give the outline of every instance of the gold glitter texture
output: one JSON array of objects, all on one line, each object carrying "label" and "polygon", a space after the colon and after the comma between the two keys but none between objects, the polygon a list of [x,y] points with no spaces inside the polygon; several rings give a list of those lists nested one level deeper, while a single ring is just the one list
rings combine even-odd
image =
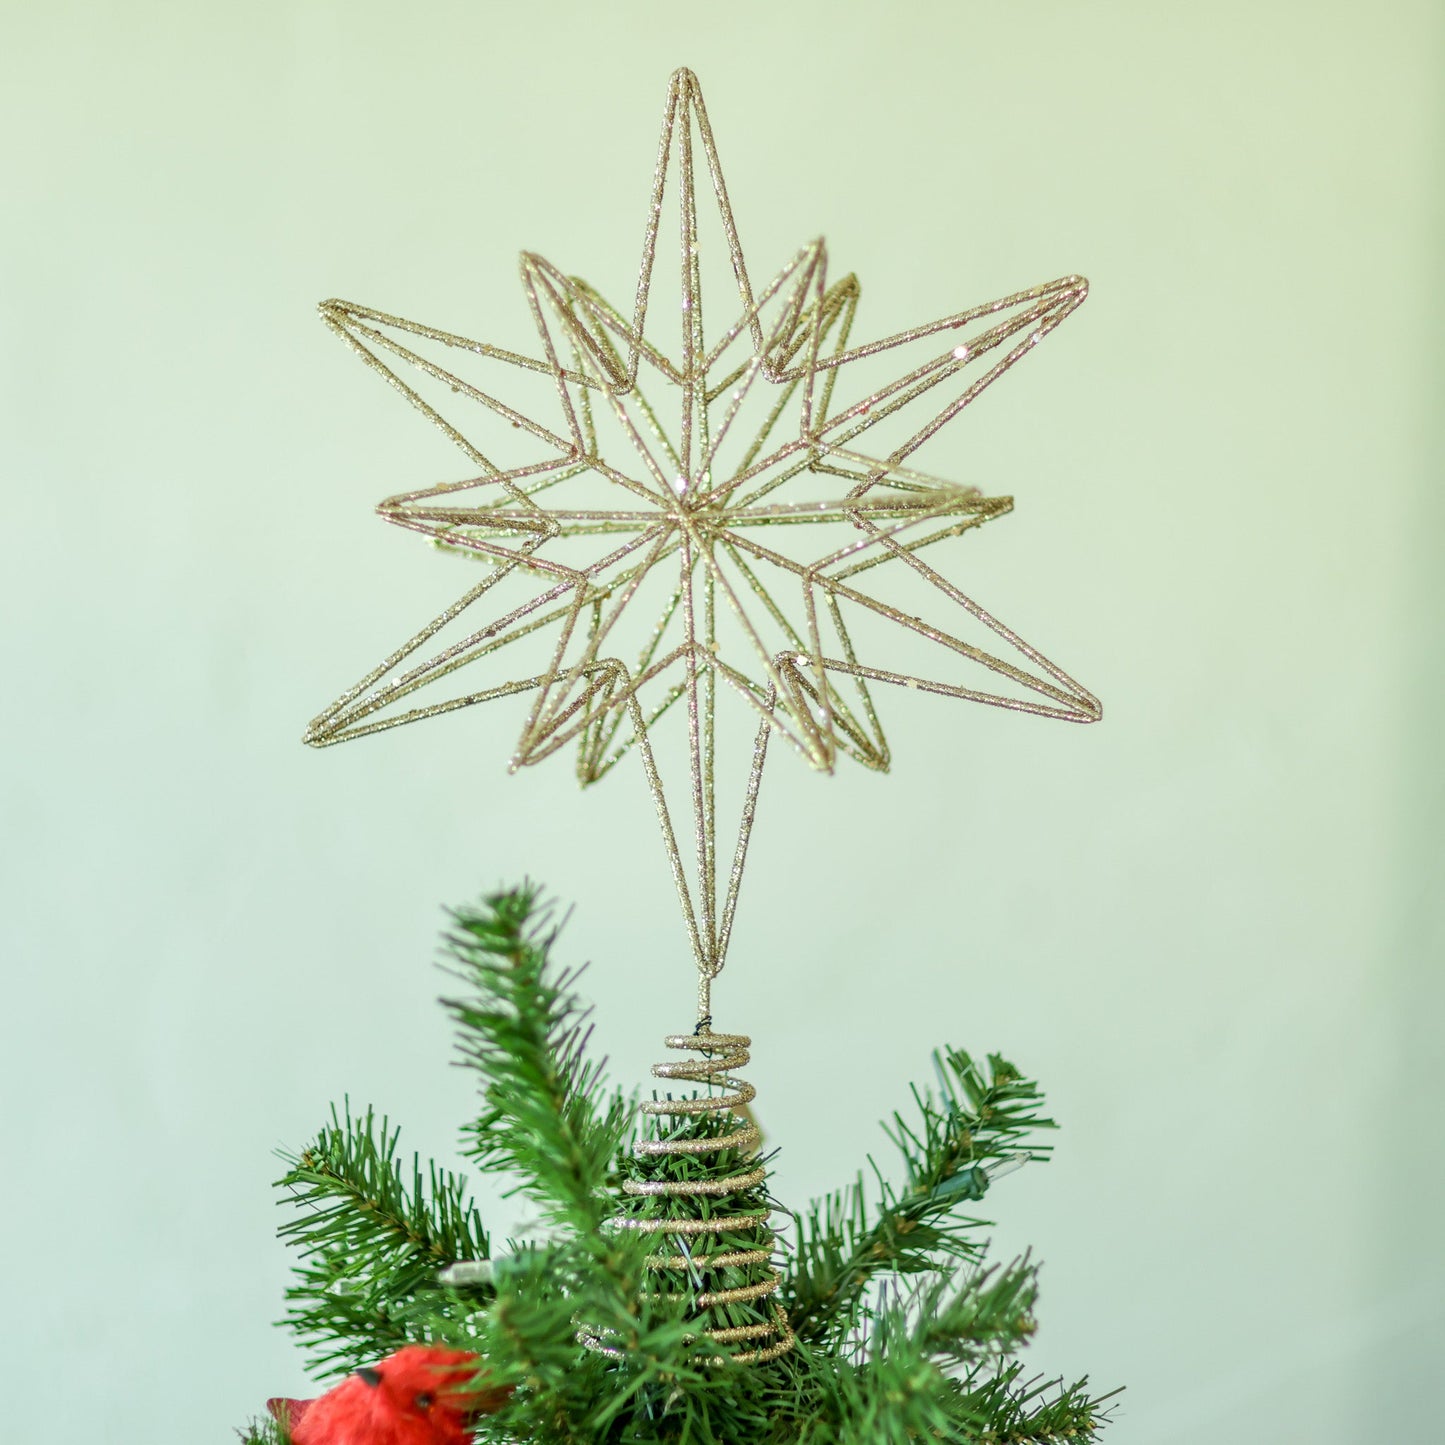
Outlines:
[{"label": "gold glitter texture", "polygon": [[[868,343],[851,344],[860,286],[852,275],[830,283],[824,242],[805,245],[761,291],[749,277],[701,91],[689,70],[671,77],[631,319],[585,282],[528,252],[519,267],[538,351],[524,354],[343,301],[322,304],[325,323],[466,455],[473,476],[387,498],[380,515],[480,564],[482,578],[326,708],[306,730],[306,742],[327,745],[489,700],[525,695],[528,708],[511,766],[527,766],[575,743],[579,781],[594,783],[634,746],[641,755],[700,975],[699,1017],[710,1018],[710,984],[724,962],[767,746],[775,734],[815,768],[829,770],[840,752],[879,770],[890,760],[870,686],[885,683],[1081,723],[1100,716],[1097,699],[947,579],[921,554],[1009,511],[1012,502],[917,470],[913,454],[1083,302],[1088,285],[1072,275]],[[757,724],[730,868],[717,864],[718,710],[738,701]],[[683,863],[651,734],[680,712],[692,825],[692,878]],[[729,326],[714,337],[703,330],[703,273],[709,233],[727,254]],[[679,269],[676,309],[661,306],[658,254],[668,196],[675,198]],[[913,601],[884,600],[874,585],[896,574],[913,587]],[[937,671],[900,663],[900,645],[937,655]],[[879,361],[902,361],[879,378]]]},{"label": "gold glitter texture", "polygon": [[[702,1179],[625,1180],[622,1193],[643,1209],[616,1221],[621,1228],[671,1240],[676,1252],[650,1255],[647,1266],[671,1285],[661,1296],[686,1305],[701,1322],[732,1306],[757,1306],[751,1317],[710,1324],[701,1332],[719,1346],[746,1345],[744,1350],[729,1350],[724,1357],[734,1363],[753,1364],[776,1359],[791,1349],[795,1339],[785,1313],[772,1298],[782,1282],[772,1264],[771,1206],[740,1207],[736,1199],[765,1185],[767,1168],[748,1162],[760,1144],[760,1133],[745,1113],[756,1090],[734,1072],[749,1063],[749,1036],[703,1031],[667,1036],[667,1047],[699,1057],[655,1064],[652,1071],[655,1078],[703,1086],[704,1095],[655,1098],[638,1106],[653,1130],[634,1145],[634,1153],[645,1160],[684,1156],[715,1161],[728,1173]],[[646,1213],[646,1200],[662,1197],[685,1201],[696,1213],[682,1219]],[[582,1336],[591,1349],[616,1348],[595,1333]],[[722,1271],[730,1272],[735,1282],[727,1285],[708,1282]],[[711,1129],[697,1132],[698,1121],[710,1121]],[[720,1237],[729,1243],[724,1249],[715,1247]]]}]

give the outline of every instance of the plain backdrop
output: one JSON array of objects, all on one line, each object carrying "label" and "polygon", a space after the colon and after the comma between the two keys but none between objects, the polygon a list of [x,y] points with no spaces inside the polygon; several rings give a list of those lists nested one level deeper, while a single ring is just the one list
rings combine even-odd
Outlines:
[{"label": "plain backdrop", "polygon": [[[568,956],[591,959],[599,1039],[620,1079],[640,1080],[664,1032],[690,1022],[690,966],[640,779],[626,768],[583,795],[564,762],[507,775],[518,710],[478,709],[316,755],[298,737],[317,709],[459,591],[457,566],[371,515],[385,494],[463,474],[461,463],[317,324],[314,303],[337,294],[482,337],[526,339],[515,254],[531,247],[621,296],[632,282],[668,73],[684,63],[701,75],[747,252],[761,277],[816,234],[864,281],[864,339],[1075,270],[1093,282],[1089,304],[955,426],[933,463],[1018,500],[1014,514],[966,542],[974,592],[1104,699],[1104,723],[1078,729],[922,695],[887,698],[894,772],[818,776],[781,754],[768,778],[719,1017],[748,1031],[781,1194],[797,1202],[852,1174],[938,1043],[1005,1052],[1042,1079],[1062,1127],[1053,1164],[1017,1173],[989,1197],[1001,1253],[1032,1245],[1046,1262],[1035,1368],[1128,1387],[1109,1438],[1121,1445],[1435,1439],[1445,1329],[1440,1102],[1442,531],[1442,13],[1430,3],[752,4],[9,3],[0,53],[0,417],[4,623],[0,700],[4,1312],[7,1440],[221,1442],[271,1394],[305,1390],[299,1352],[274,1322],[288,1274],[270,1182],[344,1092],[391,1112],[407,1145],[451,1161],[471,1082],[451,1065],[434,958],[442,907],[529,872],[575,906]],[[486,1213],[504,1226],[517,1211],[480,1180]]]}]

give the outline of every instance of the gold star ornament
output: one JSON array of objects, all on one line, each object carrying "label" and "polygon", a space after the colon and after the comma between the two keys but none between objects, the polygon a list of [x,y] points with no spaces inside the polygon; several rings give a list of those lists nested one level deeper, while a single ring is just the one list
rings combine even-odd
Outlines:
[{"label": "gold star ornament", "polygon": [[[526,712],[511,764],[520,768],[574,744],[580,782],[594,783],[633,747],[641,751],[703,983],[700,1011],[708,1016],[708,983],[722,966],[766,749],[774,734],[816,768],[829,771],[840,753],[881,771],[890,762],[873,695],[885,683],[1080,723],[1099,718],[1098,700],[965,593],[934,561],[967,533],[1011,510],[1011,501],[921,471],[915,454],[1085,300],[1086,281],[1069,276],[860,345],[852,336],[861,288],[852,274],[830,281],[825,243],[806,244],[759,290],[750,281],[701,91],[687,69],[671,77],[631,317],[584,281],[530,252],[520,258],[521,283],[536,343],[519,352],[336,299],[321,305],[324,322],[465,455],[467,476],[391,496],[378,507],[384,519],[424,535],[477,569],[461,596],[320,713],[304,737],[323,746],[482,702],[518,695]],[[742,818],[723,897],[715,857],[719,709],[727,705],[751,717]],[[690,784],[697,872],[689,884],[661,783],[669,734]],[[724,299],[726,329],[704,330],[703,294]],[[657,262],[668,229],[676,243],[672,286]]]}]

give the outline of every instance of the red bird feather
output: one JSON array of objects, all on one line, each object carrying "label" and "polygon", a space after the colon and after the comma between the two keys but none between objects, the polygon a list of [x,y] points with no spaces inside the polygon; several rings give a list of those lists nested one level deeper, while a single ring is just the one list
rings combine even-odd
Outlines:
[{"label": "red bird feather", "polygon": [[374,1366],[358,1370],[322,1396],[312,1400],[270,1399],[267,1410],[289,1429],[294,1445],[468,1445],[468,1424],[476,1415],[496,1411],[511,1392],[506,1389],[478,1389],[473,1386],[479,1357],[472,1353],[433,1346],[407,1345]]}]

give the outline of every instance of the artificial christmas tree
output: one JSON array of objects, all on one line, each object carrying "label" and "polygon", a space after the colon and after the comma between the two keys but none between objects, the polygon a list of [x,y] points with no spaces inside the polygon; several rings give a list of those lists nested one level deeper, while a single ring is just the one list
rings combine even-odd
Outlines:
[{"label": "artificial christmas tree", "polygon": [[[280,1181],[300,1209],[283,1231],[303,1256],[288,1320],[322,1365],[369,1363],[413,1341],[439,1342],[477,1357],[486,1406],[470,1422],[476,1441],[605,1442],[697,1441],[712,1445],[920,1441],[1058,1442],[1090,1438],[1105,1421],[1104,1401],[1078,1384],[1028,1379],[1015,1355],[1035,1330],[1036,1266],[1026,1258],[991,1267],[975,1206],[1002,1172],[1048,1155],[1037,1087],[996,1055],[982,1068],[959,1050],[935,1055],[936,1088],[917,1088],[889,1128],[898,1158],[870,1192],[861,1175],[797,1217],[796,1242],[772,1275],[769,1198],[733,1077],[702,1082],[703,1109],[680,1111],[666,1098],[634,1138],[639,1107],[609,1086],[587,1054],[587,1011],[573,991],[577,975],[556,969],[550,913],[532,888],[517,888],[457,914],[448,940],[462,990],[448,1000],[464,1062],[477,1073],[483,1105],[463,1147],[484,1171],[504,1173],[539,1211],[546,1236],[490,1252],[488,1237],[456,1176],[400,1162],[397,1133],[371,1115],[336,1117]],[[252,1445],[286,1441],[284,1422],[254,1426]],[[713,1038],[691,1052],[737,1051]],[[680,1182],[697,1191],[684,1197],[655,1188]]]}]

